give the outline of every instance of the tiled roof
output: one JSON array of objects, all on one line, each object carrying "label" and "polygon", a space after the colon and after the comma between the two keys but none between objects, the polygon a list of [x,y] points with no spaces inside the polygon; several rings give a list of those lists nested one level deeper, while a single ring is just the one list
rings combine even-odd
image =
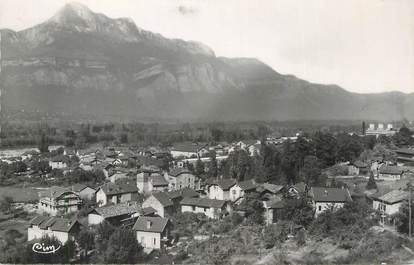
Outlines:
[{"label": "tiled roof", "polygon": [[352,200],[349,193],[347,189],[336,188],[318,187],[312,187],[311,190],[311,197],[312,195],[314,201],[319,202],[345,202],[350,201]]},{"label": "tiled roof", "polygon": [[84,189],[88,187],[89,186],[82,184],[78,183],[76,184],[75,184],[69,187],[70,189],[71,190],[75,192],[79,192]]},{"label": "tiled roof", "polygon": [[171,198],[169,199],[174,199],[180,197],[184,198],[187,197],[199,197],[200,194],[194,190],[190,188],[186,187],[185,188],[178,190],[176,190],[168,192],[167,191],[167,195]]},{"label": "tiled roof", "polygon": [[263,190],[266,190],[271,192],[272,193],[276,193],[280,191],[280,190],[284,188],[283,187],[282,185],[277,185],[269,183],[263,183],[262,186]]},{"label": "tiled roof", "polygon": [[[133,227],[134,230],[137,231],[151,232],[162,233],[170,220],[167,218],[157,217],[152,217],[142,216],[137,219],[137,220]],[[150,224],[149,226],[147,225]]]},{"label": "tiled roof", "polygon": [[141,211],[142,210],[140,205],[136,202],[125,202],[127,203],[122,203],[118,204],[108,205],[91,210],[91,212],[95,212],[105,218],[109,218],[128,214],[133,214]]},{"label": "tiled roof", "polygon": [[135,183],[122,183],[118,184],[110,183],[106,183],[100,187],[105,193],[107,195],[112,195],[130,193],[136,193],[139,191],[138,190]]},{"label": "tiled roof", "polygon": [[192,198],[186,197],[188,198],[183,198],[183,200],[179,203],[182,205],[187,205],[203,207],[214,208],[221,208],[225,205],[226,201],[222,200],[218,200],[205,198]]},{"label": "tiled roof", "polygon": [[153,196],[165,207],[172,206],[173,204],[173,203],[168,195],[168,193],[166,192],[155,192],[151,195]]},{"label": "tiled roof", "polygon": [[70,189],[62,187],[56,186],[52,186],[46,190],[42,191],[39,192],[40,197],[44,197],[53,198],[55,199],[58,198],[65,193],[72,193],[75,195]]},{"label": "tiled roof", "polygon": [[358,160],[358,161],[353,162],[352,165],[353,165],[358,168],[364,168],[368,167],[368,164]]},{"label": "tiled roof", "polygon": [[381,196],[377,197],[377,199],[387,203],[392,204],[405,200],[409,197],[409,192],[400,190],[393,190],[393,191],[386,193]]},{"label": "tiled roof", "polygon": [[30,221],[31,226],[32,225],[37,225],[42,229],[46,229],[50,228],[53,231],[69,232],[76,223],[77,223],[81,224],[76,220],[70,220],[65,218],[59,217],[50,217],[38,216],[34,218]]},{"label": "tiled roof", "polygon": [[230,188],[236,184],[236,180],[234,179],[221,179],[219,180],[214,184],[218,185],[221,189],[226,190],[230,189]]},{"label": "tiled roof", "polygon": [[153,174],[150,175],[150,179],[151,181],[153,186],[168,186],[169,183],[167,182],[163,176],[157,173]]},{"label": "tiled roof", "polygon": [[380,167],[379,172],[381,174],[399,175],[401,175],[403,172],[403,168],[396,166],[390,166],[384,165]]},{"label": "tiled roof", "polygon": [[238,182],[237,184],[242,190],[247,191],[252,190],[257,188],[257,187],[256,183],[252,180],[245,180],[247,181]]},{"label": "tiled roof", "polygon": [[170,169],[169,175],[175,177],[179,175],[184,173],[188,174],[192,174],[188,169],[182,168],[175,168],[171,170]]}]

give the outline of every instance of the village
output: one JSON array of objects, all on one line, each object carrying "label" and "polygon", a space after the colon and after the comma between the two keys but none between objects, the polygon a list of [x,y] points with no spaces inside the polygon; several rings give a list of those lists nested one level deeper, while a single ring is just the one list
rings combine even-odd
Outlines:
[{"label": "village", "polygon": [[[286,137],[269,134],[261,139],[232,142],[178,142],[169,147],[150,146],[137,148],[123,144],[102,146],[97,143],[83,149],[73,147],[57,146],[49,148],[46,137],[41,137],[38,148],[31,149],[14,156],[3,155],[1,165],[3,182],[6,175],[20,180],[12,185],[0,187],[2,216],[0,227],[14,227],[0,233],[3,242],[10,240],[15,244],[41,242],[51,237],[64,247],[71,241],[74,245],[73,256],[66,261],[89,262],[109,249],[96,243],[103,231],[129,231],[138,247],[131,255],[135,258],[138,252],[143,262],[195,262],[193,253],[189,250],[192,245],[224,237],[223,233],[244,228],[278,229],[278,235],[268,231],[270,239],[264,240],[267,250],[274,246],[276,241],[297,240],[306,242],[305,234],[310,233],[310,224],[323,218],[328,213],[333,214],[341,209],[367,206],[366,212],[360,213],[378,226],[394,233],[411,233],[411,225],[401,220],[402,210],[411,197],[411,184],[414,174],[414,150],[409,146],[399,147],[391,143],[402,140],[413,143],[412,133],[405,127],[396,131],[389,126],[371,124],[368,128],[363,123],[363,135],[347,134],[340,136],[349,141],[338,152],[356,152],[349,156],[335,161],[329,166],[321,166],[324,153],[318,155],[315,136],[298,134]],[[300,171],[291,171],[295,161],[288,163],[288,168],[280,170],[294,174],[278,181],[271,177],[275,172],[262,173],[252,169],[250,162],[261,158],[260,163],[266,163],[266,156],[279,149],[284,152],[294,148],[316,148],[315,155],[302,154],[302,165]],[[356,151],[352,147],[355,143],[369,138],[371,147],[361,147]],[[107,243],[112,240],[110,234],[105,239]],[[104,261],[119,262],[108,257]],[[366,206],[354,206],[357,202]]]}]

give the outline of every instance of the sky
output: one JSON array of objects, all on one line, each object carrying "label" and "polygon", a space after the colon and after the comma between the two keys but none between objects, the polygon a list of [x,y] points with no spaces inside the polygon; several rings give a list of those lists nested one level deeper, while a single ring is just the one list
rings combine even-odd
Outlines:
[{"label": "sky", "polygon": [[[138,27],[162,34],[166,37],[199,41],[211,47],[217,56],[236,57],[255,57],[266,63],[278,72],[284,74],[291,74],[315,83],[336,84],[350,91],[362,93],[373,93],[392,91],[414,92],[414,0],[215,0],[77,0],[76,2],[84,4],[95,12],[102,13],[112,18],[125,17],[133,18]],[[9,28],[15,30],[25,29],[48,19],[70,0],[0,0],[0,28]]]}]

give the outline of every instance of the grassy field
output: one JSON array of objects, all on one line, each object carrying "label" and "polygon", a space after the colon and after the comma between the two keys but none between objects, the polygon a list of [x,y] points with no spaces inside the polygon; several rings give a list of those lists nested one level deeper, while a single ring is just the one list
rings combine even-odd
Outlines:
[{"label": "grassy field", "polygon": [[25,188],[17,187],[0,187],[0,197],[5,196],[9,196],[13,198],[14,202],[27,202],[36,201],[38,198],[38,190],[34,188],[30,187]]}]

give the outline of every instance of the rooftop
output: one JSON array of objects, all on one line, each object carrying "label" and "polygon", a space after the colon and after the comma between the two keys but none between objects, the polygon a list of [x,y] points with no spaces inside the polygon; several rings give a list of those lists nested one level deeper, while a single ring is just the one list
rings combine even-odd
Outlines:
[{"label": "rooftop", "polygon": [[53,217],[39,216],[35,216],[29,223],[32,225],[36,225],[40,227],[42,229],[46,229],[50,228],[53,231],[69,232],[74,226],[76,223],[81,224],[76,220],[72,220],[61,217]]},{"label": "rooftop", "polygon": [[316,202],[347,202],[352,200],[349,193],[348,189],[337,188],[317,187],[312,187],[311,190],[311,195]]},{"label": "rooftop", "polygon": [[150,232],[162,233],[165,229],[168,223],[169,223],[169,219],[168,218],[156,217],[152,217],[142,216],[137,219],[137,220],[133,227],[133,230],[139,231]]},{"label": "rooftop", "polygon": [[222,200],[218,200],[205,198],[191,198],[187,197],[182,200],[180,204],[183,205],[187,205],[203,207],[212,208],[221,208],[225,205],[226,201]]}]

